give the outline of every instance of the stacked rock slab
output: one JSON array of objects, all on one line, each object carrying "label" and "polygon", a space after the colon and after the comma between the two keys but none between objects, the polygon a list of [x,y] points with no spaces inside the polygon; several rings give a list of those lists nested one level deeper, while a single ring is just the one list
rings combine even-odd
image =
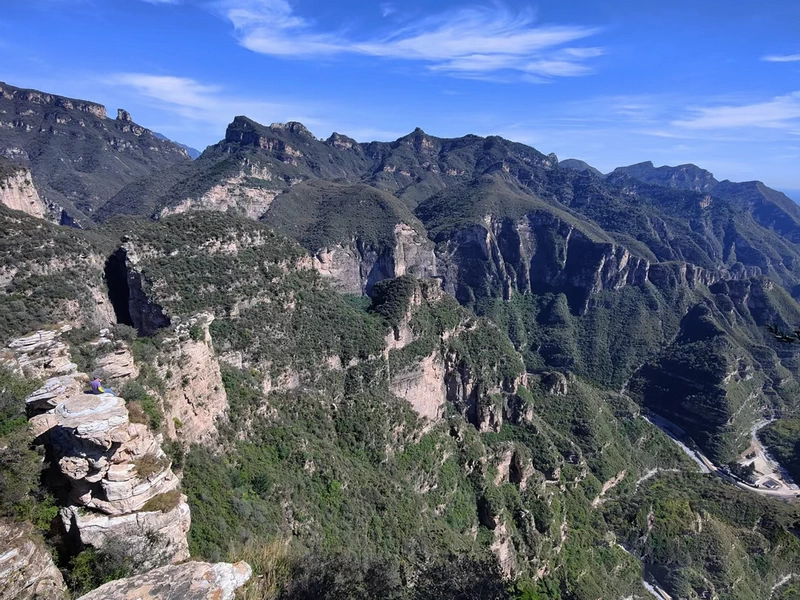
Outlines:
[{"label": "stacked rock slab", "polygon": [[[124,540],[125,547],[144,556],[138,567],[142,570],[166,563],[184,560],[189,557],[186,535],[190,524],[190,512],[185,498],[177,490],[179,481],[161,447],[161,435],[156,436],[143,424],[131,423],[124,399],[110,394],[87,394],[88,375],[78,372],[75,364],[69,361],[68,347],[59,339],[62,329],[40,332],[11,342],[3,359],[5,366],[25,375],[45,379],[45,384],[26,399],[30,423],[37,442],[45,445],[52,463],[56,464],[69,485],[68,505],[61,510],[61,517],[70,538],[83,544],[101,548],[109,543]],[[153,498],[162,510],[150,510],[147,505]]]}]

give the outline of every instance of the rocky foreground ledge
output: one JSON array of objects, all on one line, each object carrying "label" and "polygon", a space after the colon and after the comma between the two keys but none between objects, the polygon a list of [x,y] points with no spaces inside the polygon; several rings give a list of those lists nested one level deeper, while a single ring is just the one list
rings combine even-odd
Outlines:
[{"label": "rocky foreground ledge", "polygon": [[[162,447],[162,434],[155,434],[145,424],[132,422],[124,399],[111,394],[87,394],[89,375],[79,372],[60,336],[70,328],[63,327],[19,338],[0,351],[0,366],[22,376],[40,379],[45,383],[26,399],[30,426],[37,443],[44,445],[49,460],[55,463],[58,478],[68,487],[66,503],[59,512],[66,536],[80,547],[102,548],[108,544],[122,544],[140,559],[138,568],[146,572],[105,584],[78,600],[202,600],[232,600],[236,589],[247,581],[252,573],[248,564],[190,562],[186,535],[190,524],[190,511],[184,495],[180,493],[180,481]],[[0,600],[65,600],[70,596],[48,550],[28,525],[2,520],[0,524]],[[118,348],[115,355],[128,352]]]},{"label": "rocky foreground ledge", "polygon": [[246,562],[213,564],[201,562],[188,562],[180,565],[170,565],[152,570],[141,575],[110,582],[77,599],[80,600],[233,600],[236,590],[248,581],[252,573],[250,566]]}]

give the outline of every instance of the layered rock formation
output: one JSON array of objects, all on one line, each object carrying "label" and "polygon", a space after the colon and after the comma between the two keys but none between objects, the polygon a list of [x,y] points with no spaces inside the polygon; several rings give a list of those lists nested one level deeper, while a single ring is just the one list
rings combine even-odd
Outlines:
[{"label": "layered rock formation", "polygon": [[186,562],[180,565],[174,565],[158,568],[137,576],[110,582],[79,598],[78,600],[154,600],[233,600],[236,590],[248,581],[252,573],[250,566],[243,562],[233,564],[221,563]]},{"label": "layered rock formation", "polygon": [[170,468],[170,462],[162,450],[160,435],[156,436],[142,423],[132,423],[124,400],[109,393],[97,395],[85,393],[89,377],[76,371],[76,364],[68,361],[68,348],[59,338],[63,330],[42,331],[10,342],[4,362],[6,367],[25,375],[42,377],[46,383],[26,399],[32,429],[37,442],[45,445],[49,456],[67,485],[67,505],[60,511],[64,528],[75,542],[101,548],[112,539],[123,539],[131,546],[146,548],[149,555],[142,567],[147,568],[169,561],[181,561],[189,557],[186,536],[190,522],[189,508],[178,489],[179,480]]}]

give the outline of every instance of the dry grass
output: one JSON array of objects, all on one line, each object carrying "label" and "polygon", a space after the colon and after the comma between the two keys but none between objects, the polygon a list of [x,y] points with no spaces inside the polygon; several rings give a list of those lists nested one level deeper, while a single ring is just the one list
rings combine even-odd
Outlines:
[{"label": "dry grass", "polygon": [[137,475],[141,478],[147,478],[164,470],[169,465],[169,460],[164,457],[160,458],[152,454],[147,454],[133,462]]},{"label": "dry grass", "polygon": [[277,597],[284,583],[291,577],[291,553],[288,540],[279,539],[268,541],[256,539],[251,539],[244,543],[233,544],[230,548],[228,558],[232,563],[243,559],[253,568],[253,574],[247,585],[237,591],[236,600],[272,600]]},{"label": "dry grass", "polygon": [[181,493],[178,489],[160,494],[147,501],[141,510],[145,512],[150,511],[160,511],[165,513],[171,511],[179,505],[181,497]]},{"label": "dry grass", "polygon": [[129,422],[134,423],[149,425],[149,418],[145,413],[140,403],[136,401],[132,401],[127,403],[127,407],[129,414]]}]

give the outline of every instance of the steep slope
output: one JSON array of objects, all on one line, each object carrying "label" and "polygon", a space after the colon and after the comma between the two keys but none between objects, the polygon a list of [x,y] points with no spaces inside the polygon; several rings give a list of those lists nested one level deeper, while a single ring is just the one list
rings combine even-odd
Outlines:
[{"label": "steep slope", "polygon": [[[60,228],[8,211],[15,237],[28,231],[48,253],[44,263],[92,265],[80,256],[118,256],[116,275],[101,262],[89,272],[105,274],[110,296],[126,282],[129,318],[132,300],[157,309],[163,317],[138,336],[123,326],[139,374],[125,390],[128,411],[170,440],[167,450],[191,507],[190,551],[215,561],[236,552],[235,540],[290,538],[323,578],[332,562],[314,558],[347,551],[364,561],[381,561],[387,585],[394,585],[394,572],[424,579],[430,565],[454,564],[451,556],[494,559],[525,593],[585,600],[601,597],[644,597],[641,560],[665,590],[728,590],[740,573],[749,576],[746,592],[762,597],[793,568],[800,551],[788,533],[796,514],[737,494],[736,505],[747,509],[748,519],[730,522],[724,498],[700,494],[690,461],[656,428],[647,422],[629,397],[600,387],[585,378],[548,369],[543,344],[527,336],[526,319],[546,312],[552,338],[568,343],[570,327],[584,339],[604,339],[610,349],[629,348],[635,343],[603,334],[601,311],[621,310],[610,320],[620,336],[636,308],[644,330],[664,318],[664,337],[650,342],[639,330],[635,358],[668,344],[682,312],[708,296],[700,278],[690,284],[686,265],[651,265],[647,281],[592,292],[584,312],[571,310],[564,292],[513,291],[508,302],[499,297],[483,305],[492,319],[479,318],[432,282],[405,276],[376,283],[368,304],[337,294],[313,268],[304,248],[255,220],[203,210],[151,220],[116,218],[94,233]],[[665,481],[675,493],[704,499],[704,533],[679,565],[660,547],[639,541],[650,488]],[[573,228],[590,257],[614,247],[614,239],[583,219],[491,176],[485,185],[503,185],[519,220],[531,212]],[[730,554],[730,567],[720,576],[716,565],[703,562],[704,544],[723,544],[748,529],[754,544],[763,549],[757,579],[747,555]],[[763,303],[755,292],[714,289],[728,337],[743,344],[736,327],[746,304],[754,316]],[[108,362],[90,335],[69,340],[74,358],[121,372],[124,356]],[[657,506],[655,530],[671,532],[685,515]],[[457,216],[452,231],[474,226],[485,205]],[[558,368],[584,372],[599,381],[607,363]],[[385,195],[358,187],[344,195],[375,194],[392,208]],[[20,293],[15,300],[27,310],[38,298]],[[218,383],[195,379],[219,368]],[[772,301],[791,308],[795,304],[785,293]],[[215,405],[214,388],[224,391],[225,406]],[[766,369],[745,385],[766,382]],[[664,481],[659,471],[681,470]],[[740,307],[728,308],[724,298],[735,298]],[[436,230],[445,232],[450,225],[443,219]],[[397,598],[409,591],[397,582]],[[389,214],[409,216],[396,206]],[[768,513],[776,520],[758,526]],[[538,310],[527,303],[551,303]],[[775,373],[790,378],[776,363]],[[630,554],[613,540],[624,540]]]},{"label": "steep slope", "polygon": [[109,119],[103,106],[95,103],[63,97],[33,90],[25,90],[0,82],[0,155],[30,169],[39,194],[51,210],[64,211],[59,217],[66,223],[89,224],[93,213],[125,185],[156,170],[191,161],[186,151],[171,142],[159,139],[150,131],[134,123],[126,111],[120,110],[116,119]]}]

